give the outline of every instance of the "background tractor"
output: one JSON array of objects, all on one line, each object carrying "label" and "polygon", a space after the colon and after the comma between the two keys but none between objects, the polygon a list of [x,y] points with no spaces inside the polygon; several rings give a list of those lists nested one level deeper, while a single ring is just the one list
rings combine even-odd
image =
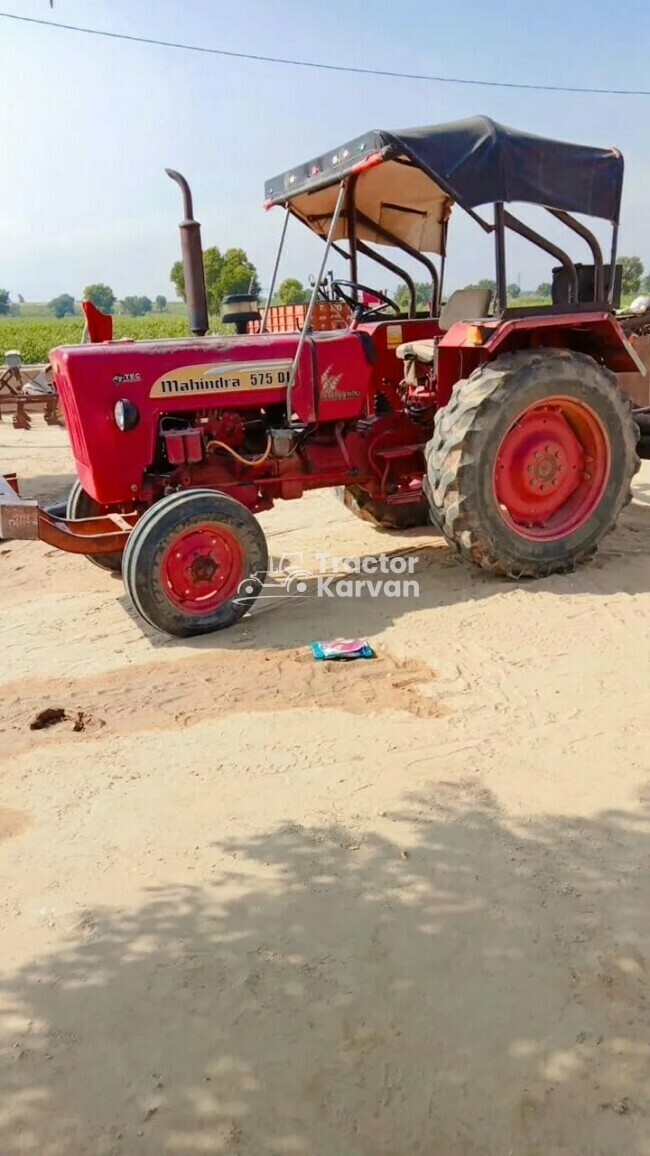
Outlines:
[{"label": "background tractor", "polygon": [[[463,557],[496,575],[531,578],[569,570],[591,556],[627,501],[636,468],[638,432],[629,401],[617,387],[616,375],[645,370],[614,313],[618,289],[616,250],[624,164],[618,150],[586,147],[530,136],[480,117],[447,125],[398,132],[372,131],[267,182],[266,207],[282,207],[282,237],[267,299],[271,302],[289,220],[298,219],[326,242],[300,332],[269,332],[269,305],[261,317],[253,297],[226,299],[223,319],[236,326],[234,337],[205,337],[208,325],[200,236],[187,183],[175,172],[185,200],[181,235],[191,339],[165,342],[107,341],[106,320],[87,310],[91,344],[54,349],[51,362],[79,476],[62,519],[18,498],[16,479],[6,478],[0,498],[0,532],[6,537],[39,537],[121,572],[133,605],[148,623],[173,635],[193,635],[232,625],[252,605],[266,576],[266,539],[254,514],[316,488],[335,487],[352,510],[380,525],[405,528],[433,521]],[[444,266],[452,210],[461,210],[494,239],[496,295],[482,288],[456,291],[443,303]],[[552,306],[508,308],[505,234],[514,231],[554,259]],[[505,209],[509,201],[539,205],[590,251],[590,264],[575,263],[563,249]],[[371,259],[406,283],[411,304],[405,312],[383,292],[359,281],[358,258]],[[418,312],[414,281],[392,258],[401,252],[422,265],[431,284],[429,309]],[[609,222],[613,239],[607,264],[595,235],[573,213]],[[333,252],[347,260],[349,273],[321,288]],[[476,210],[491,204],[490,220]]]}]

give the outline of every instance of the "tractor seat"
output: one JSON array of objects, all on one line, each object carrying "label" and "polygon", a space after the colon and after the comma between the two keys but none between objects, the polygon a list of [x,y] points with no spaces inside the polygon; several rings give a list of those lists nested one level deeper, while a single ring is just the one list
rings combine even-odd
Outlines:
[{"label": "tractor seat", "polygon": [[[442,309],[437,323],[442,333],[446,332],[457,322],[484,318],[489,312],[492,294],[490,289],[468,288],[453,292]],[[403,343],[396,348],[396,354],[400,359],[428,364],[434,363],[437,343],[437,338],[432,338]]]},{"label": "tractor seat", "polygon": [[396,349],[396,353],[399,358],[403,360],[416,360],[424,364],[430,364],[434,362],[435,354],[436,338],[413,341],[401,344]]}]

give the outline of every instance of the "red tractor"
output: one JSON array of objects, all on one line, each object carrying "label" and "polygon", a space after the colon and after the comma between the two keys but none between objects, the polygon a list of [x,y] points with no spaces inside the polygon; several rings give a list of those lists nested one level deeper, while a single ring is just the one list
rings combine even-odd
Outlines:
[{"label": "red tractor", "polygon": [[[205,337],[208,325],[199,225],[194,221],[189,187],[181,176],[185,214],[181,233],[191,339],[170,341],[110,341],[89,310],[91,343],[54,349],[50,358],[79,476],[61,518],[19,498],[15,476],[4,479],[0,493],[0,535],[39,538],[123,573],[125,587],[140,616],[164,633],[189,637],[236,623],[254,602],[267,572],[267,545],[255,513],[316,488],[338,487],[351,509],[381,525],[404,528],[433,521],[463,557],[496,575],[531,578],[569,570],[591,556],[627,501],[637,465],[638,432],[629,402],[618,389],[615,374],[645,370],[613,313],[621,282],[615,254],[624,166],[620,152],[536,138],[481,118],[402,132],[372,131],[267,182],[266,205],[284,209],[281,243],[268,296],[271,300],[289,219],[296,218],[326,241],[301,332],[272,333],[249,295],[227,299],[223,319],[235,325],[234,337]],[[468,289],[452,292],[443,305],[443,276],[450,216],[455,205],[495,239],[496,290]],[[552,306],[510,309],[506,299],[505,232],[515,231],[555,259]],[[540,205],[591,251],[589,264],[575,264],[563,249],[509,213],[505,202]],[[358,258],[371,259],[406,283],[410,298],[408,311],[358,279]],[[424,265],[431,287],[429,309],[418,312],[414,282],[385,252],[401,252]],[[323,295],[350,308],[348,327],[319,330],[311,323]],[[573,213],[610,222],[613,244],[607,265],[595,236]],[[349,279],[324,280],[332,251],[348,260]],[[489,221],[476,210],[487,203],[494,207]]]}]

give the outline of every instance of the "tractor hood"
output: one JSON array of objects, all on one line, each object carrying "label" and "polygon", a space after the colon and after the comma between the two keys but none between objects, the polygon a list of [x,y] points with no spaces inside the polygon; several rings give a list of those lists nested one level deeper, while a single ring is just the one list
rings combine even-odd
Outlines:
[{"label": "tractor hood", "polygon": [[91,376],[93,381],[92,394],[95,399],[134,394],[140,399],[177,398],[186,401],[208,395],[207,405],[215,405],[218,394],[255,392],[255,404],[264,404],[266,392],[286,386],[290,369],[299,341],[299,334],[242,336],[196,339],[141,341],[119,341],[96,344],[59,347],[52,352],[51,361],[57,385],[61,389],[63,409],[72,399],[78,404],[85,380]]},{"label": "tractor hood", "polygon": [[[153,461],[161,417],[223,407],[254,408],[283,403],[300,335],[292,334],[156,341],[123,341],[59,347],[50,353],[54,377],[69,434],[80,481],[90,495],[103,503],[124,501],[125,494],[140,487],[143,469]],[[123,433],[115,423],[116,402],[127,400],[139,415],[134,427]],[[311,390],[310,350],[306,342],[296,380],[296,396],[303,385]]]}]

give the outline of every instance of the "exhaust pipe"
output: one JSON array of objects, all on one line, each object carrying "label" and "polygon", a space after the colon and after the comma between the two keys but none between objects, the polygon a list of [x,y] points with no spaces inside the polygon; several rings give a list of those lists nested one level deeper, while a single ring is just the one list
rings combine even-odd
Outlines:
[{"label": "exhaust pipe", "polygon": [[183,198],[183,208],[185,219],[179,223],[189,328],[196,337],[204,336],[208,328],[208,313],[201,241],[200,224],[193,219],[192,194],[187,180],[177,171],[166,168],[165,173],[180,186]]}]

